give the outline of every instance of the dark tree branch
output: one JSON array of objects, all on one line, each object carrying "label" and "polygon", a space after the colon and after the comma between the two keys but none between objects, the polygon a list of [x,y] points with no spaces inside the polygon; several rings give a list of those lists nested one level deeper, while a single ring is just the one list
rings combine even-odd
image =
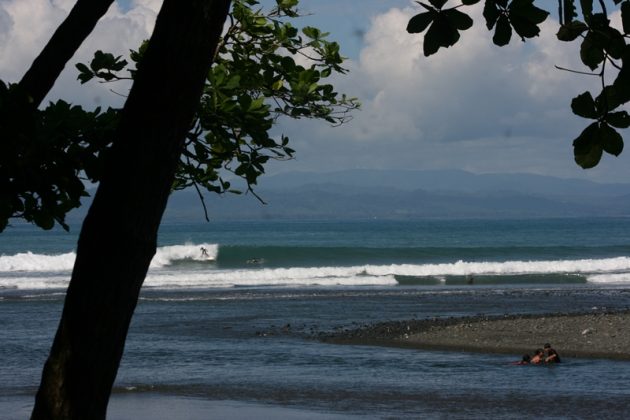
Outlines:
[{"label": "dark tree branch", "polygon": [[554,65],[555,68],[559,70],[565,71],[577,74],[592,76],[600,77],[601,75],[600,73],[596,73],[580,71],[570,69],[566,68],[556,65]]},{"label": "dark tree branch", "polygon": [[192,185],[193,185],[197,193],[203,208],[204,213],[204,217],[207,223],[208,221],[209,223],[209,219],[207,207],[205,201],[205,199],[199,187],[197,182],[193,179],[192,181]]},{"label": "dark tree branch", "polygon": [[608,17],[607,9],[605,4],[603,0],[599,0],[600,6],[604,15],[604,16]]},{"label": "dark tree branch", "polygon": [[46,362],[32,415],[32,419],[105,419],[108,401],[120,362],[128,329],[144,279],[157,246],[157,233],[183,149],[187,132],[193,119],[230,4],[230,0],[165,0],[157,19],[155,29],[125,105],[103,176],[82,228],[78,243],[76,261],[67,293],[62,316],[50,354]]},{"label": "dark tree branch", "polygon": [[67,17],[58,28],[42,51],[22,78],[19,84],[32,99],[35,107],[39,106],[52,87],[67,63],[92,31],[101,17],[106,13],[113,0],[78,0]]}]

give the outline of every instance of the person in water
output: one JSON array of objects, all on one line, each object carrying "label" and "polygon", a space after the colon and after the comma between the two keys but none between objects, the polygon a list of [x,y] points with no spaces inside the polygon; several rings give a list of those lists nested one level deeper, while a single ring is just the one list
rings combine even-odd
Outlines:
[{"label": "person in water", "polygon": [[557,352],[551,347],[550,343],[546,343],[545,345],[544,343],[544,362],[547,363],[560,363],[560,358]]},{"label": "person in water", "polygon": [[521,360],[517,362],[514,362],[514,364],[519,365],[527,365],[531,363],[531,356],[528,354],[524,354]]},{"label": "person in water", "polygon": [[205,258],[209,257],[208,253],[206,248],[202,246],[201,249],[200,247],[202,257],[207,257]]},{"label": "person in water", "polygon": [[537,349],[536,350],[533,357],[531,357],[530,363],[533,364],[540,364],[544,362],[544,353],[543,349],[539,349],[541,348]]}]

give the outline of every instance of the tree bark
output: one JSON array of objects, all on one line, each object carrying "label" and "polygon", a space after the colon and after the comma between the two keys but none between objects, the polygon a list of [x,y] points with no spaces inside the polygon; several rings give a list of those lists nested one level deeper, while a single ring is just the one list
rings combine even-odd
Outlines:
[{"label": "tree bark", "polygon": [[61,319],[50,354],[46,362],[32,415],[32,419],[104,419],[111,390],[123,352],[128,329],[141,287],[156,249],[158,228],[170,191],[186,135],[193,119],[230,4],[230,0],[165,0],[158,16],[153,34],[121,116],[121,121],[107,163],[107,168],[85,220],[79,238],[76,261],[67,293]]},{"label": "tree bark", "polygon": [[67,63],[88,36],[92,32],[98,21],[107,11],[114,0],[78,0],[67,17],[57,29],[47,44],[18,84],[31,96],[35,109],[39,106],[52,87]]}]

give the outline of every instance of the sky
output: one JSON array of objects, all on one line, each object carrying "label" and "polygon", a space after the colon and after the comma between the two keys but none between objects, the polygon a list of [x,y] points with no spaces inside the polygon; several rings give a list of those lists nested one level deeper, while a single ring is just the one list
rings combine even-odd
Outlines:
[{"label": "sky", "polygon": [[[286,134],[297,153],[293,161],[271,163],[269,173],[292,171],[332,171],[346,169],[399,169],[412,170],[461,169],[476,173],[529,173],[569,178],[583,178],[601,182],[630,182],[630,150],[617,157],[605,155],[597,168],[585,171],[573,162],[572,141],[590,122],[574,116],[569,107],[572,98],[589,89],[597,95],[598,79],[556,70],[553,65],[579,70],[586,70],[579,60],[577,43],[562,43],[556,40],[557,16],[552,14],[542,28],[541,36],[524,43],[514,37],[508,47],[495,47],[481,15],[482,4],[467,8],[475,22],[474,27],[463,33],[459,43],[428,58],[422,56],[422,36],[408,34],[405,29],[409,18],[424,10],[411,0],[300,0],[300,8],[306,16],[295,22],[295,26],[316,26],[330,33],[329,38],[340,43],[349,73],[332,81],[338,91],[360,99],[362,107],[347,124],[335,128],[322,121],[281,121],[273,130],[275,135]],[[124,56],[150,35],[160,2],[156,0],[129,0],[115,3],[71,61],[46,100],[62,99],[91,108],[98,106],[121,106],[128,86],[92,83],[82,86],[76,79],[75,63],[88,61],[95,50],[100,49]],[[17,82],[75,2],[71,0],[0,0],[0,80]],[[620,22],[618,14],[612,13],[611,20]],[[545,0],[536,4],[556,4]]]}]

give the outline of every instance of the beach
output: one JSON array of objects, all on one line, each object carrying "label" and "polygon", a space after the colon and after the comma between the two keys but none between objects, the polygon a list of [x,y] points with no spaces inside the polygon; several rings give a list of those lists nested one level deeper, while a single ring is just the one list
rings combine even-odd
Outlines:
[{"label": "beach", "polygon": [[324,341],[342,344],[355,344],[378,345],[438,350],[511,354],[520,355],[533,353],[535,349],[542,348],[545,343],[549,343],[564,357],[594,358],[630,360],[630,334],[626,333],[630,320],[630,310],[612,312],[596,311],[590,313],[456,317],[376,323],[352,330],[338,332],[324,338]]}]

